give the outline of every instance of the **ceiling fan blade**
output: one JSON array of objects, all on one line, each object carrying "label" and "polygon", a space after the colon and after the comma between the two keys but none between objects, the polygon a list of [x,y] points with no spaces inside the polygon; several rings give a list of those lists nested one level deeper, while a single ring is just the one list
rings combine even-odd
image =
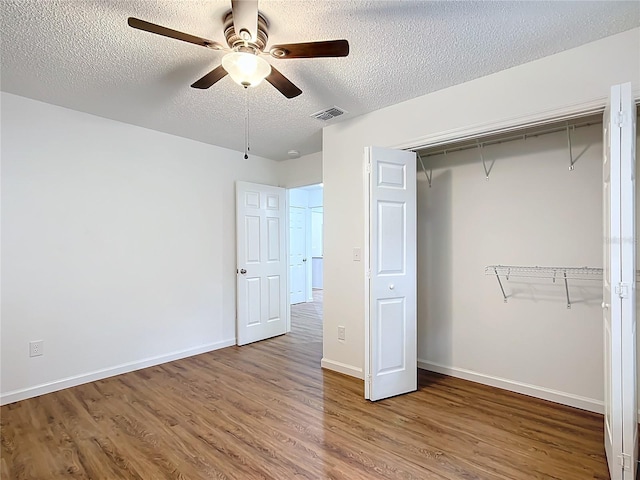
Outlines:
[{"label": "ceiling fan blade", "polygon": [[207,89],[227,75],[227,71],[220,65],[200,79],[191,85],[192,88]]},{"label": "ceiling fan blade", "polygon": [[274,58],[303,58],[326,57],[346,57],[349,53],[349,45],[348,40],[338,40],[298,43],[273,45],[269,52]]},{"label": "ceiling fan blade", "polygon": [[217,50],[222,50],[226,48],[222,45],[213,41],[174,30],[155,24],[132,17],[128,17],[128,22],[129,26],[141,30],[179,40]]},{"label": "ceiling fan blade", "polygon": [[[237,36],[241,39],[254,42],[257,38],[258,26],[258,0],[232,0],[232,11],[234,28]],[[248,34],[241,33],[244,31],[248,32]]]},{"label": "ceiling fan blade", "polygon": [[271,73],[265,79],[270,83],[286,97],[290,99],[299,95],[303,92],[276,69],[272,65],[271,69]]}]

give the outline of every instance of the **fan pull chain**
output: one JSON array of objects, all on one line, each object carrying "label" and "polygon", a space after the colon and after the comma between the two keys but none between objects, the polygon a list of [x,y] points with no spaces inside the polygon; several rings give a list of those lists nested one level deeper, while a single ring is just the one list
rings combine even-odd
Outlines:
[{"label": "fan pull chain", "polygon": [[249,138],[249,117],[248,94],[248,88],[244,86],[245,94],[245,150],[244,159],[247,160],[250,149]]}]

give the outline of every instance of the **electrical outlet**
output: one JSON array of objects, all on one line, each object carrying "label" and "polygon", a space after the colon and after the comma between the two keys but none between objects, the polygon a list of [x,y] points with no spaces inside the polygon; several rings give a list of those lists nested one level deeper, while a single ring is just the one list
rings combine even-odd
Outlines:
[{"label": "electrical outlet", "polygon": [[345,327],[343,326],[338,326],[338,340],[345,340]]},{"label": "electrical outlet", "polygon": [[42,340],[38,341],[33,341],[29,342],[29,353],[30,357],[42,356],[44,353],[43,346],[44,348],[44,342],[45,341]]}]

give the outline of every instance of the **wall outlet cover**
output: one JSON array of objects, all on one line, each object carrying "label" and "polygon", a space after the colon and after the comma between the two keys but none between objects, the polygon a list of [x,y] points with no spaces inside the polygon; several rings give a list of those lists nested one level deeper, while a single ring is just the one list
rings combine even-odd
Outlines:
[{"label": "wall outlet cover", "polygon": [[44,353],[43,349],[44,343],[43,339],[38,341],[33,341],[29,342],[29,356],[31,357],[42,356]]}]

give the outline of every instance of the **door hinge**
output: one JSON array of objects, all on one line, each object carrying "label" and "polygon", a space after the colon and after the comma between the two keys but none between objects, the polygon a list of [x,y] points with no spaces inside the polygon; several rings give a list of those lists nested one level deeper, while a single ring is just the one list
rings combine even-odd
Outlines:
[{"label": "door hinge", "polygon": [[365,166],[365,172],[367,173],[371,173],[371,163],[366,163]]},{"label": "door hinge", "polygon": [[620,284],[616,285],[614,290],[616,295],[617,295],[621,298],[627,298],[629,294],[629,285],[625,283],[618,283]]},{"label": "door hinge", "polygon": [[371,384],[372,380],[372,375],[370,374],[368,375],[367,376],[366,380],[368,384]]},{"label": "door hinge", "polygon": [[618,112],[616,112],[615,121],[615,122],[619,129],[620,128],[623,126],[625,118],[624,113],[621,111]]},{"label": "door hinge", "polygon": [[631,456],[623,453],[619,456],[620,464],[623,470],[627,471],[631,469]]},{"label": "door hinge", "polygon": [[370,278],[371,276],[371,271],[369,268],[366,272],[366,278]]}]

